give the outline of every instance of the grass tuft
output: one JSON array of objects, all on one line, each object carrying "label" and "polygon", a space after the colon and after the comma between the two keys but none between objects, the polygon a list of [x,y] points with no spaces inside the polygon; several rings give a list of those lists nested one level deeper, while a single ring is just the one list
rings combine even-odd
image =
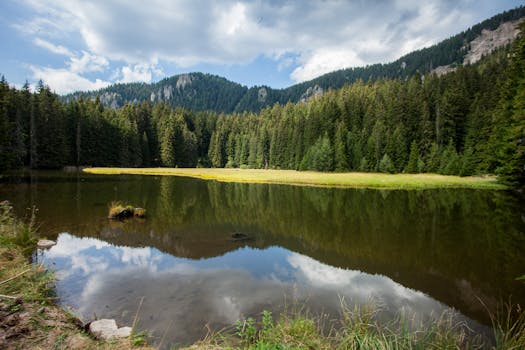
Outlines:
[{"label": "grass tuft", "polygon": [[115,219],[120,220],[128,218],[135,216],[135,217],[144,218],[146,214],[146,210],[142,208],[136,208],[131,205],[127,204],[125,206],[122,202],[118,201],[114,201],[109,204],[108,209],[108,219]]},{"label": "grass tuft", "polygon": [[[512,350],[525,349],[525,324],[523,311],[517,307],[503,314],[504,318],[494,323],[495,341],[474,333],[464,322],[456,321],[453,312],[446,312],[430,324],[416,324],[413,320],[402,317],[386,323],[379,321],[380,308],[372,304],[347,308],[343,303],[342,310],[342,322],[337,326],[332,325],[327,332],[322,319],[302,313],[291,314],[281,314],[276,322],[269,311],[263,311],[258,319],[248,318],[237,322],[233,337],[226,332],[218,333],[208,337],[204,340],[189,347],[189,349],[242,349],[257,350],[312,349],[382,350],[457,349],[475,349]],[[519,311],[521,315],[517,318],[510,317]]]}]

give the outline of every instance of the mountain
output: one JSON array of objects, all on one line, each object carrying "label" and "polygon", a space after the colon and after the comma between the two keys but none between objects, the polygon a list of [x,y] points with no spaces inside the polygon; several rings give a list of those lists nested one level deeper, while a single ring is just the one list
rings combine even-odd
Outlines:
[{"label": "mountain", "polygon": [[191,73],[173,76],[151,84],[139,83],[116,84],[100,90],[89,92],[78,92],[65,96],[65,100],[82,97],[91,98],[99,96],[102,103],[106,106],[116,108],[122,107],[127,102],[136,102],[149,101],[153,103],[164,101],[173,107],[178,106],[197,111],[210,110],[221,112],[230,112],[234,110],[240,100],[247,94],[248,88],[237,83],[232,82],[219,76],[201,73]]},{"label": "mountain", "polygon": [[163,101],[173,107],[179,106],[196,111],[204,111],[208,110],[227,113],[248,111],[257,112],[265,107],[280,103],[305,101],[314,96],[319,96],[329,89],[336,89],[359,80],[367,81],[388,78],[399,78],[404,79],[417,73],[424,74],[432,71],[439,75],[453,71],[457,66],[472,64],[491,52],[510,43],[517,37],[518,31],[515,26],[525,17],[525,6],[501,13],[435,45],[405,55],[393,62],[384,64],[375,64],[362,67],[344,69],[331,72],[309,81],[297,84],[284,89],[276,89],[266,86],[247,87],[215,75],[199,73],[191,73],[173,76],[152,84],[140,83],[116,84],[97,91],[77,92],[63,97],[64,101],[80,98],[92,98],[99,96],[104,105],[119,109],[127,102],[136,102],[149,101],[153,103]]}]

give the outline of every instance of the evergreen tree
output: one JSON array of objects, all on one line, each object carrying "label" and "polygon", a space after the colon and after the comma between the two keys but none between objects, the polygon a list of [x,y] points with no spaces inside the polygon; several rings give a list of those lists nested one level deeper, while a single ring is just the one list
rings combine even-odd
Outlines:
[{"label": "evergreen tree", "polygon": [[436,143],[432,143],[430,149],[427,159],[426,164],[426,171],[432,173],[436,173],[439,171],[441,158],[440,157],[440,151],[438,146]]},{"label": "evergreen tree", "polygon": [[410,153],[408,163],[406,167],[405,168],[405,172],[410,173],[414,173],[419,172],[418,160],[419,162],[420,158],[417,143],[414,139],[411,144],[410,149]]},{"label": "evergreen tree", "polygon": [[522,23],[520,27],[522,31],[520,37],[516,42],[513,51],[512,60],[512,64],[510,68],[509,80],[505,86],[507,90],[504,100],[502,102],[502,108],[510,113],[510,119],[503,128],[504,138],[498,153],[500,156],[501,164],[496,170],[501,180],[513,186],[521,188],[525,187],[525,35],[523,34],[525,30],[525,24]]},{"label": "evergreen tree", "polygon": [[446,175],[458,175],[461,169],[460,158],[455,149],[454,143],[451,139],[447,146],[442,153],[440,162],[439,173]]},{"label": "evergreen tree", "polygon": [[379,165],[378,169],[380,172],[387,173],[394,173],[396,170],[394,165],[390,157],[385,153],[380,162],[379,161]]},{"label": "evergreen tree", "polygon": [[334,143],[335,170],[339,172],[349,171],[348,159],[346,147],[346,137],[347,133],[345,124],[341,121],[337,126]]}]

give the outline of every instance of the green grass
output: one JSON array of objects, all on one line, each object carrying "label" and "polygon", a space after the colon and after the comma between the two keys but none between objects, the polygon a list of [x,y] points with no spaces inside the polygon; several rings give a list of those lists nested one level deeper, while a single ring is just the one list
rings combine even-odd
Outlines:
[{"label": "green grass", "polygon": [[511,322],[504,321],[495,324],[494,340],[473,332],[466,324],[455,320],[453,313],[447,312],[430,324],[415,324],[412,319],[401,318],[385,323],[380,323],[377,316],[380,310],[371,304],[351,309],[343,307],[341,321],[337,326],[325,327],[326,321],[303,313],[289,315],[283,314],[275,321],[270,312],[264,310],[260,317],[244,319],[238,322],[233,333],[227,330],[209,337],[191,346],[187,350],[208,349],[238,349],[261,350],[309,349],[389,350],[460,349],[477,349],[512,350],[525,349],[525,325],[523,312]]},{"label": "green grass", "polygon": [[241,169],[211,168],[87,168],[82,170],[87,173],[112,175],[121,174],[153,175],[179,176],[227,182],[285,184],[305,186],[340,187],[383,189],[424,189],[447,188],[465,188],[499,190],[508,188],[498,182],[494,176],[472,177],[447,176],[435,174],[399,174],[365,173],[352,172],[348,173],[332,173],[305,171],[281,170]]}]

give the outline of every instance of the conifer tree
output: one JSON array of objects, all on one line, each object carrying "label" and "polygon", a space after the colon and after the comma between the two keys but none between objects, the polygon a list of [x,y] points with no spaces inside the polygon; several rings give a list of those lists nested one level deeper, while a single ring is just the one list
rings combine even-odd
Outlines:
[{"label": "conifer tree", "polygon": [[410,153],[408,162],[406,167],[405,168],[405,172],[410,173],[414,173],[418,172],[418,162],[420,159],[417,143],[414,139],[411,144],[410,149]]}]

